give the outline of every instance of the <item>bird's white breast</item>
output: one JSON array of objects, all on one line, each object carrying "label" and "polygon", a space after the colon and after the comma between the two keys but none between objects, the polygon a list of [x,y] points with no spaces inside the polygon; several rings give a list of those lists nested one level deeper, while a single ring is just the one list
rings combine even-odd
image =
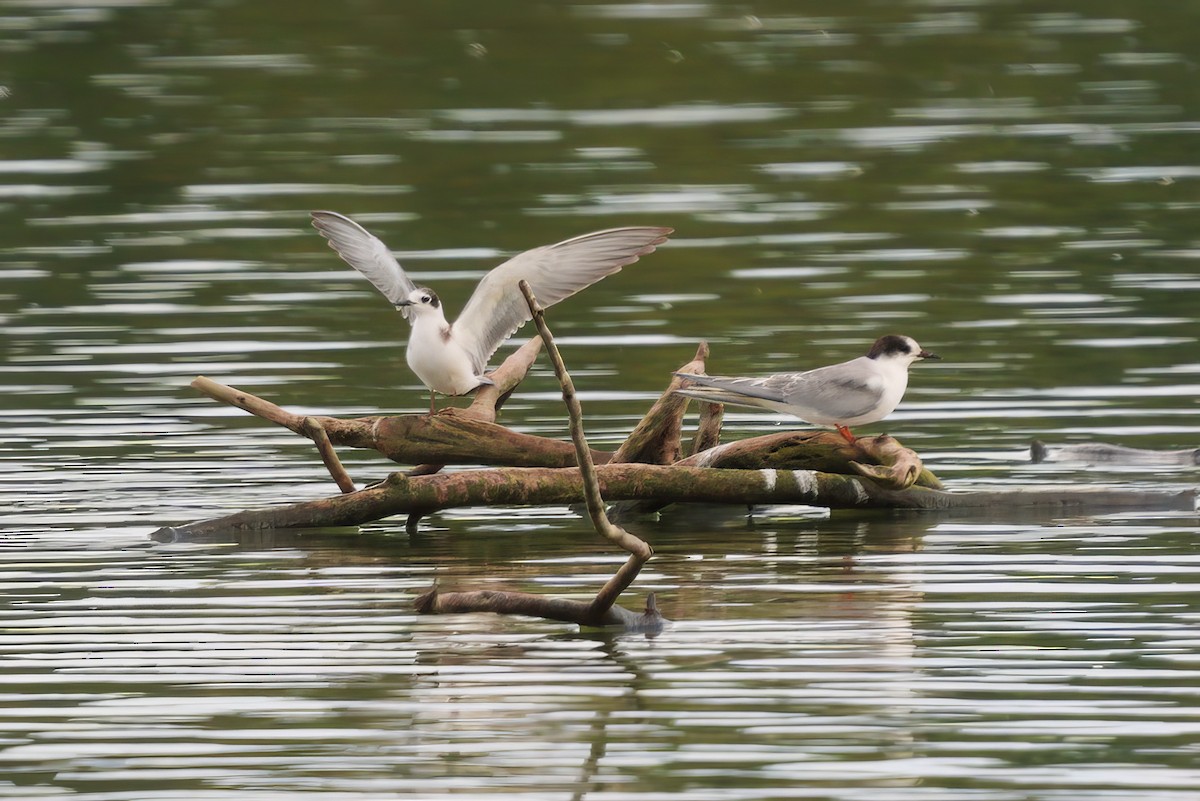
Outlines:
[{"label": "bird's white breast", "polygon": [[878,405],[873,413],[863,415],[848,424],[865,424],[882,420],[893,412],[902,399],[906,390],[908,378],[907,365],[897,362],[885,362],[878,365],[879,371],[878,375],[881,380],[883,390]]},{"label": "bird's white breast", "polygon": [[406,352],[406,359],[410,368],[425,385],[436,392],[447,395],[459,395],[467,393],[479,385],[471,359],[465,350],[455,342],[450,329],[443,321],[421,318],[415,320]]}]

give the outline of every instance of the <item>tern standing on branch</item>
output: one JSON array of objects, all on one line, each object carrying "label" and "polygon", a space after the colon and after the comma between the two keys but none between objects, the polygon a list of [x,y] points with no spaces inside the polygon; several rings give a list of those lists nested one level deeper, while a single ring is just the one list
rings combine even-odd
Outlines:
[{"label": "tern standing on branch", "polygon": [[848,426],[872,423],[883,419],[897,407],[907,388],[908,368],[915,360],[942,358],[924,349],[911,336],[887,335],[876,340],[867,354],[852,360],[803,372],[773,374],[765,377],[713,377],[681,373],[675,373],[696,385],[676,390],[678,394],[702,400],[768,409],[789,414],[813,424],[835,428],[849,443],[856,441]]},{"label": "tern standing on branch", "polygon": [[407,364],[430,391],[430,412],[434,412],[434,393],[461,395],[491,381],[484,374],[488,361],[500,345],[532,317],[517,284],[526,280],[543,307],[549,307],[654,251],[674,231],[663,227],[630,227],[593,232],[521,253],[488,272],[481,280],[456,321],[448,323],[440,299],[432,289],[415,285],[383,242],[352,220],[333,211],[313,211],[313,225],[348,264],[364,275],[413,326],[406,350]]}]

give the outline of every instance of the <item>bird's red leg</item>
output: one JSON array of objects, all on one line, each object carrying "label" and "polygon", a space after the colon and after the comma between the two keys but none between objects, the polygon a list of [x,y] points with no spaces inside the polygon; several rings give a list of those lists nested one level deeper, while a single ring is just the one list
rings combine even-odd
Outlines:
[{"label": "bird's red leg", "polygon": [[838,432],[848,443],[853,444],[856,442],[856,438],[852,433],[848,427],[838,424],[836,428]]}]

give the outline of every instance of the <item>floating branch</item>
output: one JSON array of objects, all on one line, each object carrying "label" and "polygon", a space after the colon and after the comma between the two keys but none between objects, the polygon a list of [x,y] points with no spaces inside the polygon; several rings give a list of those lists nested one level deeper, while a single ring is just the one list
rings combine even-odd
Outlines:
[{"label": "floating branch", "polygon": [[[796,431],[762,436],[711,447],[674,463],[674,467],[700,467],[733,470],[810,470],[824,473],[863,476],[886,488],[902,490],[914,484],[940,490],[942,483],[923,466],[918,456],[888,435],[857,438],[853,445],[838,434],[821,431]],[[652,514],[675,501],[640,500],[616,502],[612,510],[614,518],[625,520]],[[715,404],[701,403],[702,412]],[[702,419],[699,434],[704,434],[705,423]]]},{"label": "floating branch", "polygon": [[442,593],[435,587],[414,599],[414,606],[419,614],[439,614],[487,612],[499,614],[516,614],[590,626],[622,626],[626,631],[653,634],[663,630],[666,621],[658,611],[654,592],[648,595],[643,613],[637,614],[617,605],[613,605],[597,618],[588,617],[588,623],[581,623],[581,619],[587,616],[587,604],[577,601],[529,594],[489,590]]},{"label": "floating branch", "polygon": [[1063,445],[1049,445],[1035,439],[1031,444],[1031,461],[1035,463],[1050,462],[1083,462],[1091,464],[1183,466],[1200,465],[1200,449],[1189,449],[1168,451],[1139,449],[1103,443],[1086,443]]}]

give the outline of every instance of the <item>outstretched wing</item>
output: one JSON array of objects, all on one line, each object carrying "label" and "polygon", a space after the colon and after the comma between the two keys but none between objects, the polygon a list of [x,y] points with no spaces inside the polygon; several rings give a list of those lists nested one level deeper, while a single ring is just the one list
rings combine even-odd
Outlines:
[{"label": "outstretched wing", "polygon": [[526,280],[542,306],[547,307],[564,299],[634,262],[666,241],[673,229],[654,227],[629,227],[589,233],[559,243],[530,250],[516,256],[489,272],[480,282],[453,326],[454,338],[470,353],[480,373],[500,344],[531,318],[527,305],[517,286],[520,280]]},{"label": "outstretched wing", "polygon": [[[312,211],[312,225],[327,239],[330,246],[347,263],[370,281],[394,306],[406,299],[416,287],[383,242],[357,223],[341,214],[330,211]],[[400,306],[401,313],[408,318],[408,309]]]}]

